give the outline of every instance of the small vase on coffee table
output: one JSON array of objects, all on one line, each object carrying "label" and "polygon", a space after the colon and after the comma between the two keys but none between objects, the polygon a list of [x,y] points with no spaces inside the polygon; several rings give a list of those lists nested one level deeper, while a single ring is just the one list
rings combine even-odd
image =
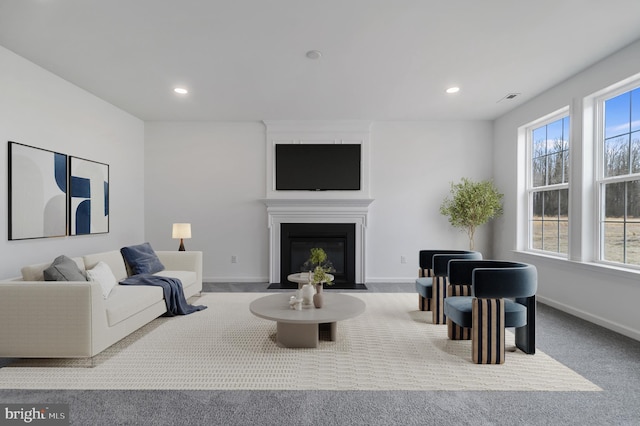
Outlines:
[{"label": "small vase on coffee table", "polygon": [[322,283],[318,283],[317,285],[316,283],[316,294],[313,295],[313,301],[315,308],[322,308],[324,302],[323,297],[323,285]]}]

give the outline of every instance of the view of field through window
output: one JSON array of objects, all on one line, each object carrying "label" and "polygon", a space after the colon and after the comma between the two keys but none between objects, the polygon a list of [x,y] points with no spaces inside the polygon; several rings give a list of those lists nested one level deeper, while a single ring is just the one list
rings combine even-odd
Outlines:
[{"label": "view of field through window", "polygon": [[569,117],[567,116],[532,130],[531,141],[532,158],[531,169],[531,223],[531,248],[538,250],[568,254],[568,193],[569,171]]},{"label": "view of field through window", "polygon": [[603,160],[603,177],[600,184],[603,203],[603,216],[601,220],[602,260],[636,265],[640,265],[640,87],[604,101],[604,135],[602,156]]}]

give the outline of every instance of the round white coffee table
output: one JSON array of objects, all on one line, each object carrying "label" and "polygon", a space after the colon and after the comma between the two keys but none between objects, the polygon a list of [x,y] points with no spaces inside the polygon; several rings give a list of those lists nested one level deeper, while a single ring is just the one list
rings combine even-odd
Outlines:
[{"label": "round white coffee table", "polygon": [[366,306],[362,300],[347,294],[323,292],[324,303],[321,309],[314,308],[312,304],[299,311],[290,308],[289,301],[291,293],[280,293],[262,297],[253,301],[249,308],[251,313],[261,318],[277,322],[277,329],[276,340],[279,346],[291,348],[317,348],[319,341],[319,328],[321,324],[329,324],[330,330],[330,340],[335,342],[337,331],[337,322],[358,316],[365,310]]},{"label": "round white coffee table", "polygon": [[[311,282],[310,275],[309,277],[309,272],[299,272],[301,273],[296,273],[288,275],[287,278],[288,281],[293,282],[298,284],[298,288],[301,288],[302,286],[303,285]],[[327,273],[327,277],[332,281],[333,281],[334,277],[333,275]]]}]

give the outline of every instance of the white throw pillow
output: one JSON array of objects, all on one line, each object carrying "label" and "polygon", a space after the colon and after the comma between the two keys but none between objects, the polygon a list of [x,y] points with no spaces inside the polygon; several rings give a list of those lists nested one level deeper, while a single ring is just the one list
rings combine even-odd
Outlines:
[{"label": "white throw pillow", "polygon": [[104,299],[107,299],[112,290],[117,283],[116,279],[108,265],[105,262],[101,261],[96,264],[94,268],[86,271],[90,281],[97,281],[101,286]]}]

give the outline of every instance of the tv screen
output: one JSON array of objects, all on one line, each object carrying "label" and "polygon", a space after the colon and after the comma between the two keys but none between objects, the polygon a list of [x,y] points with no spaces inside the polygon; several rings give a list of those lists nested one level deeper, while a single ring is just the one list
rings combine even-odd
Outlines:
[{"label": "tv screen", "polygon": [[275,144],[275,150],[276,190],[306,190],[313,191],[336,190],[360,190],[361,180],[361,145],[354,144]]}]

